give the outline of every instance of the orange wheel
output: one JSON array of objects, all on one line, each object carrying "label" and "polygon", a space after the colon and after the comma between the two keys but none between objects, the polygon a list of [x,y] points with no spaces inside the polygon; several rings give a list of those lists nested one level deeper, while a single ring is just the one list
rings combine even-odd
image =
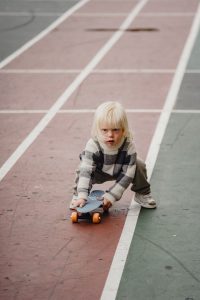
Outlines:
[{"label": "orange wheel", "polygon": [[73,223],[77,223],[78,221],[78,213],[76,212],[72,212],[71,217],[72,224]]},{"label": "orange wheel", "polygon": [[101,217],[100,213],[94,213],[92,216],[92,222],[96,224],[97,224],[101,222]]}]

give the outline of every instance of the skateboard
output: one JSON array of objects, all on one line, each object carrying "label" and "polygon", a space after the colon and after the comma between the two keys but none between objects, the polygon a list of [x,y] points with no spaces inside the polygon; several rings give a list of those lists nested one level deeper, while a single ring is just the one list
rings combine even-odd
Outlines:
[{"label": "skateboard", "polygon": [[92,223],[93,223],[97,224],[101,222],[103,211],[104,213],[103,206],[103,197],[104,191],[100,190],[95,190],[91,192],[88,197],[87,202],[83,207],[75,207],[74,210],[71,215],[71,219],[72,223],[78,223],[78,220],[81,219],[88,219],[92,221]]}]

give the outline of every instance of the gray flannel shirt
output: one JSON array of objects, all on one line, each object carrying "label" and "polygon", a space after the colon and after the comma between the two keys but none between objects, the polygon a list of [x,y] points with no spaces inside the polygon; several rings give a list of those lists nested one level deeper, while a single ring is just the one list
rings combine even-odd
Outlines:
[{"label": "gray flannel shirt", "polygon": [[76,189],[78,194],[78,198],[87,199],[89,193],[92,186],[92,178],[94,178],[95,171],[103,175],[101,176],[106,178],[109,176],[116,182],[105,192],[104,197],[113,203],[121,198],[123,193],[128,187],[133,180],[135,174],[136,166],[136,152],[135,147],[133,142],[126,137],[118,148],[111,149],[100,143],[97,140],[91,139],[87,142],[85,149],[81,155],[81,162],[77,173],[76,184],[77,184]]}]

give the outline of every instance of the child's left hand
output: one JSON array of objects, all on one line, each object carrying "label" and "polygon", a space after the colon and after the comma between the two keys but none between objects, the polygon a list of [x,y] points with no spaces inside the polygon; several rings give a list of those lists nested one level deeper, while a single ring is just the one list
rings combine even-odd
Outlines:
[{"label": "child's left hand", "polygon": [[104,198],[103,203],[103,208],[104,210],[108,210],[112,205],[112,204],[108,199]]}]

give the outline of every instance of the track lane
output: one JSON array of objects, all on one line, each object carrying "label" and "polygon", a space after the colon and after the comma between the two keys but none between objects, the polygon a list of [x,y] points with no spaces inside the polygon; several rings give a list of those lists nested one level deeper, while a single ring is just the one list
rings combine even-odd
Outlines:
[{"label": "track lane", "polygon": [[[78,115],[74,116],[57,115],[41,134],[4,179],[1,185],[2,198],[4,199],[3,206],[3,226],[7,226],[4,237],[5,241],[4,260],[4,296],[19,296],[27,300],[30,294],[39,299],[55,298],[63,299],[70,290],[76,298],[81,299],[83,290],[87,290],[88,299],[98,299],[101,293],[113,254],[123,226],[132,194],[127,192],[111,213],[110,218],[106,219],[102,226],[96,227],[84,223],[75,227],[65,220],[65,209],[71,195],[71,187],[73,172],[77,164],[77,159],[79,152],[88,136],[91,123],[91,115],[87,116]],[[129,114],[131,125],[135,131],[137,147],[140,153],[145,157],[159,114],[138,116],[133,114]],[[133,106],[135,102],[127,101],[127,107]],[[97,283],[95,276],[97,268],[99,270]],[[91,291],[91,285],[95,285],[97,289]],[[96,106],[100,103],[95,98]],[[12,190],[8,187],[14,183]],[[80,107],[75,103],[74,107]],[[20,257],[23,251],[24,257]],[[81,282],[82,286],[77,285]],[[64,186],[67,181],[67,187]],[[121,88],[119,85],[119,93]],[[7,222],[9,219],[9,227]]]}]

